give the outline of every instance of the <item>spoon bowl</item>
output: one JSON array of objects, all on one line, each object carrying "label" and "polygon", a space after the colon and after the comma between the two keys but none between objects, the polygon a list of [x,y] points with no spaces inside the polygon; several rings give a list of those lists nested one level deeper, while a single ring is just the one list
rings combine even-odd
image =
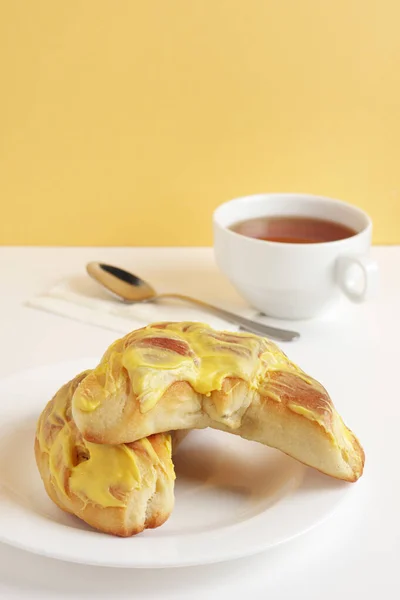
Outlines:
[{"label": "spoon bowl", "polygon": [[147,282],[135,275],[121,268],[106,264],[97,262],[89,262],[86,267],[88,273],[92,278],[125,301],[133,303],[147,301],[157,298],[157,294],[153,287]]}]

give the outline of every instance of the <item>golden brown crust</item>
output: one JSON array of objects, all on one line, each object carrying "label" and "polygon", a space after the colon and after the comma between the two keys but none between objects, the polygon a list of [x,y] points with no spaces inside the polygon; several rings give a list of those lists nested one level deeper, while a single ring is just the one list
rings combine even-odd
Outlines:
[{"label": "golden brown crust", "polygon": [[[313,380],[312,384],[293,373],[278,371],[272,371],[268,376],[268,385],[270,392],[277,394],[283,407],[288,408],[295,398],[296,404],[306,409],[311,411],[323,419],[327,428],[331,427],[332,421],[332,402],[327,392],[321,385]],[[308,378],[310,382],[312,378]]]}]

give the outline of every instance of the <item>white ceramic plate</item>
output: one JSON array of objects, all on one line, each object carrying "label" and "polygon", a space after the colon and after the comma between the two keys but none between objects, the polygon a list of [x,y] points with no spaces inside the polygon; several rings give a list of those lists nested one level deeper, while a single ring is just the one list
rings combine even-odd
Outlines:
[{"label": "white ceramic plate", "polygon": [[159,528],[125,540],[96,532],[76,518],[61,511],[47,498],[35,464],[33,446],[36,421],[45,404],[60,386],[79,372],[96,364],[95,358],[29,370],[0,381],[0,540],[32,552],[69,561],[107,566],[148,568],[186,566],[222,561],[256,553],[285,541],[308,530],[330,514],[351,486],[334,480],[305,467],[281,453],[232,435],[210,430],[191,432],[182,445],[175,459],[177,476],[175,509],[169,521]]}]

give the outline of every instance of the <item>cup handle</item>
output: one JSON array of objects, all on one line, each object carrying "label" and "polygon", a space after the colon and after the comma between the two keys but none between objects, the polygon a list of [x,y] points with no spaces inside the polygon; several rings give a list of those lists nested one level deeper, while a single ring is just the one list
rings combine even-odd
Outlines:
[{"label": "cup handle", "polygon": [[[377,262],[366,256],[342,256],[337,259],[336,268],[337,280],[343,292],[354,302],[362,302],[375,294],[378,283],[378,267]],[[362,286],[357,288],[357,284],[354,275],[358,271],[362,278]],[[357,279],[359,283],[359,277]]]}]

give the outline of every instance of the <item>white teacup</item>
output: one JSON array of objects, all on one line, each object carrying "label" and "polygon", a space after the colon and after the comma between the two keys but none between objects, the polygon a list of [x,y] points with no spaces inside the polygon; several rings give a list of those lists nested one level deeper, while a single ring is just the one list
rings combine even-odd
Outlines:
[{"label": "white teacup", "polygon": [[[299,319],[314,317],[339,299],[342,291],[352,300],[358,302],[365,300],[376,287],[377,279],[377,264],[368,257],[371,244],[372,222],[368,215],[360,209],[342,201],[324,197],[299,194],[262,194],[235,199],[221,205],[214,211],[214,247],[217,264],[239,292],[251,305],[266,314],[276,318]],[[236,233],[229,228],[240,221],[259,217],[288,215],[323,219],[337,222],[353,229],[357,234],[345,239],[327,242],[303,244],[274,242],[261,240]]]}]

